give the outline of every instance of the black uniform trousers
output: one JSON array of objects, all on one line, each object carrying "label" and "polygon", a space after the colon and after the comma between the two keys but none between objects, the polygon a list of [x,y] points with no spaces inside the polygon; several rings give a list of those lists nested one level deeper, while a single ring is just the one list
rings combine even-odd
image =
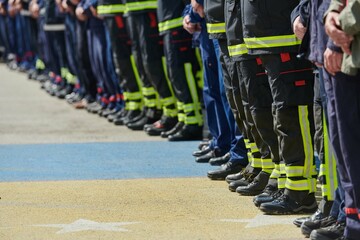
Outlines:
[{"label": "black uniform trousers", "polygon": [[121,86],[128,92],[136,92],[141,91],[138,83],[137,82],[133,67],[131,60],[131,42],[127,32],[126,25],[124,20],[122,16],[115,16],[113,17],[107,17],[104,19],[107,26],[110,34],[111,44],[113,51],[113,56],[116,69],[117,67],[118,74],[120,81]]},{"label": "black uniform trousers", "polygon": [[[164,54],[161,37],[159,36],[157,19],[155,10],[150,12],[131,14],[127,17],[127,21],[129,33],[132,43],[132,49],[136,64],[141,78],[143,82],[143,87],[147,88],[150,87],[154,87],[162,99],[164,99],[172,96],[172,93],[164,72],[164,67],[162,62],[162,58]],[[174,108],[176,107],[174,103]]]},{"label": "black uniform trousers", "polygon": [[76,20],[76,38],[77,40],[76,45],[76,49],[77,55],[76,53],[78,68],[78,73],[77,77],[78,77],[80,83],[81,93],[87,101],[91,102],[95,101],[97,92],[97,81],[92,71],[89,54],[88,48],[87,29],[86,22]]},{"label": "black uniform trousers", "polygon": [[313,70],[310,62],[306,60],[298,59],[295,53],[286,53],[282,54],[259,55],[263,67],[266,71],[273,99],[273,106],[274,128],[278,138],[280,160],[283,160],[286,166],[286,172],[287,176],[285,193],[295,200],[301,202],[310,192],[316,192],[316,176],[313,152],[313,139],[314,131],[313,108],[313,91],[314,81]]}]

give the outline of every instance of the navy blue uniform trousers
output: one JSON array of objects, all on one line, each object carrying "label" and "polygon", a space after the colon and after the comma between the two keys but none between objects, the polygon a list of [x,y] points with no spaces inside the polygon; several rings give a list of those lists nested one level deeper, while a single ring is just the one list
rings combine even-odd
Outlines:
[{"label": "navy blue uniform trousers", "polygon": [[329,77],[325,75],[325,86],[328,99],[328,110],[329,122],[330,138],[333,145],[337,160],[337,166],[339,174],[339,180],[345,192],[345,201],[346,223],[345,236],[351,239],[360,239],[360,222],[359,218],[360,198],[360,162],[358,150],[360,145],[360,72],[354,77],[340,73],[333,77]]}]

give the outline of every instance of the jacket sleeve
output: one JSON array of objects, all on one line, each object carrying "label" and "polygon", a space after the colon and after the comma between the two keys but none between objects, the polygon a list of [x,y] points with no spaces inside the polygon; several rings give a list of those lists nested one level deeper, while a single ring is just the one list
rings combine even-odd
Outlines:
[{"label": "jacket sleeve", "polygon": [[344,7],[346,2],[344,1],[346,0],[331,0],[330,5],[328,9],[324,15],[324,19],[323,17],[324,23],[326,17],[329,12],[336,12],[340,13]]},{"label": "jacket sleeve", "polygon": [[293,23],[298,16],[300,16],[301,22],[306,28],[307,26],[309,21],[310,15],[310,0],[301,0],[300,2],[294,10],[292,11],[291,16],[291,24],[293,24]]},{"label": "jacket sleeve", "polygon": [[360,0],[355,0],[357,1],[351,1],[342,11],[339,16],[339,18],[343,31],[350,35],[354,35],[360,32]]}]

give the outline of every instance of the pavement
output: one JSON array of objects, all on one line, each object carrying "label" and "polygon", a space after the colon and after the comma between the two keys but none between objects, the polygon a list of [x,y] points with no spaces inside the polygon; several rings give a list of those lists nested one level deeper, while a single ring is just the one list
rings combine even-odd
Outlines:
[{"label": "pavement", "polygon": [[284,216],[272,216],[264,215],[253,205],[251,197],[244,197],[229,191],[224,181],[211,181],[206,176],[206,172],[214,168],[206,164],[196,164],[191,154],[196,149],[198,142],[169,142],[165,139],[147,136],[143,131],[132,131],[123,126],[115,126],[99,116],[75,109],[64,101],[50,96],[40,89],[40,83],[27,79],[25,74],[9,70],[4,64],[0,65],[0,240],[65,240],[162,239],[190,240],[195,239],[260,239],[292,240],[305,238],[291,222],[300,215]]}]

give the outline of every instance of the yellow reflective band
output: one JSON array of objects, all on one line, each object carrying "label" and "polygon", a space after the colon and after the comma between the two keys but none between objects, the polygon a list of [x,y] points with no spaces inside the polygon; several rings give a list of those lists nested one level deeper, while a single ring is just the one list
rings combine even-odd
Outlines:
[{"label": "yellow reflective band", "polygon": [[150,96],[156,94],[156,92],[154,88],[152,87],[147,87],[149,88],[143,87],[142,90],[143,95],[146,96]]},{"label": "yellow reflective band", "polygon": [[285,163],[280,163],[279,167],[280,165],[280,174],[286,175],[286,172],[285,165],[286,167]]},{"label": "yellow reflective band", "polygon": [[61,77],[64,78],[65,78],[68,72],[68,69],[66,68],[62,68],[60,69],[61,73]]},{"label": "yellow reflective band", "polygon": [[168,87],[169,87],[171,94],[175,99],[174,94],[174,93],[171,82],[169,79],[168,75],[168,71],[166,61],[166,59],[163,55],[162,59],[162,63],[164,72]]},{"label": "yellow reflective band", "polygon": [[196,108],[194,104],[184,104],[183,107],[184,112],[187,113],[194,111],[195,111]]},{"label": "yellow reflective band", "polygon": [[286,172],[286,176],[289,177],[303,177],[304,167],[302,166],[286,166],[285,168]]},{"label": "yellow reflective band", "polygon": [[300,180],[292,180],[288,178],[286,180],[285,187],[288,189],[298,191],[308,191],[311,193],[316,191],[316,180],[315,178]]},{"label": "yellow reflective band", "polygon": [[249,152],[247,152],[248,160],[249,163],[252,163],[253,161],[253,155]]},{"label": "yellow reflective band", "polygon": [[113,5],[105,5],[97,6],[97,10],[98,14],[107,14],[124,13],[125,11],[125,4],[115,4]]},{"label": "yellow reflective band", "polygon": [[75,85],[76,83],[76,79],[77,79],[76,75],[71,74],[70,71],[67,71],[65,78],[66,78],[67,82],[67,83]]},{"label": "yellow reflective band", "polygon": [[142,99],[142,95],[141,92],[124,92],[124,98],[128,99],[129,100],[137,100]]},{"label": "yellow reflective band", "polygon": [[131,63],[133,72],[134,72],[135,77],[138,88],[139,89],[143,88],[142,87],[142,84],[138,70],[136,65],[135,60],[133,55],[131,55],[130,58]]},{"label": "yellow reflective band", "polygon": [[160,99],[162,105],[164,106],[168,106],[173,104],[174,105],[176,104],[176,100],[175,97],[172,96],[170,97]]},{"label": "yellow reflective band", "polygon": [[166,116],[172,117],[176,117],[178,113],[177,109],[171,109],[164,107],[163,108],[163,114]]},{"label": "yellow reflective band", "polygon": [[179,111],[185,110],[184,109],[184,103],[182,102],[177,101],[177,107]]},{"label": "yellow reflective band", "polygon": [[196,80],[198,81],[195,81],[197,84],[199,88],[203,89],[204,85],[204,81],[203,64],[200,50],[197,46],[197,48],[195,48],[195,53],[198,64],[199,62],[200,68],[196,73]]},{"label": "yellow reflective band", "polygon": [[254,146],[252,145],[256,143],[250,142],[249,139],[246,143],[245,141],[245,145],[247,149],[251,149],[251,147]]},{"label": "yellow reflective band", "polygon": [[195,108],[195,115],[197,119],[198,122],[196,123],[200,126],[204,125],[203,124],[203,118],[201,114],[202,109],[201,108],[200,101],[198,95],[195,79],[193,75],[191,63],[185,63],[184,67],[185,69],[186,78],[191,95],[193,104],[194,104]]},{"label": "yellow reflective band", "polygon": [[262,170],[260,170],[269,174],[273,173],[272,172],[272,169],[270,168],[262,168]]},{"label": "yellow reflective band", "polygon": [[311,177],[313,173],[312,169],[314,166],[313,161],[314,157],[313,142],[312,144],[313,137],[312,139],[310,128],[310,124],[308,118],[308,107],[306,106],[299,106],[298,109],[299,120],[301,131],[303,143],[305,159],[304,160],[304,168],[303,177],[307,178]]},{"label": "yellow reflective band", "polygon": [[270,178],[275,179],[280,177],[280,170],[278,169],[276,169],[277,164],[276,166],[275,164],[275,167],[272,171],[271,176],[270,174]]},{"label": "yellow reflective band", "polygon": [[277,180],[278,184],[278,189],[284,189],[285,187],[286,182],[286,178],[279,177]]},{"label": "yellow reflective band", "polygon": [[128,109],[129,110],[137,110],[142,108],[142,103],[140,102],[130,101],[127,103]]},{"label": "yellow reflective band", "polygon": [[247,49],[245,44],[237,44],[239,45],[228,46],[229,56],[233,57],[236,56],[243,55],[248,53],[248,49]]},{"label": "yellow reflective band", "polygon": [[257,168],[262,168],[262,165],[261,158],[256,158],[254,157],[252,158],[253,160],[251,164],[252,167]]},{"label": "yellow reflective band", "polygon": [[322,185],[323,190],[322,191],[322,195],[328,197],[326,198],[330,201],[335,199],[335,191],[338,186],[338,182],[336,168],[336,161],[332,146],[329,143],[329,137],[328,133],[327,124],[325,120],[325,113],[323,113],[323,127],[324,149],[324,153],[325,157],[324,164],[320,164],[320,175],[325,175],[326,181],[326,186]]},{"label": "yellow reflective band", "polygon": [[186,125],[197,124],[198,124],[198,120],[196,116],[186,116],[185,119],[185,121],[184,121]]},{"label": "yellow reflective band", "polygon": [[141,2],[136,2],[126,3],[125,7],[125,13],[129,12],[145,10],[150,9],[157,9],[157,1],[139,1]]},{"label": "yellow reflective band", "polygon": [[184,113],[178,113],[177,117],[178,115],[178,121],[181,122],[185,122],[185,117],[186,117]]},{"label": "yellow reflective band", "polygon": [[36,69],[43,70],[45,69],[45,65],[43,61],[41,59],[37,59],[36,62],[36,66],[35,64]]},{"label": "yellow reflective band", "polygon": [[183,25],[183,18],[181,17],[179,18],[173,19],[162,22],[161,21],[158,25],[159,29],[159,32],[161,32],[172,29],[180,27],[184,26]]},{"label": "yellow reflective band", "polygon": [[297,39],[295,35],[293,34],[291,35],[284,35],[267,37],[257,38],[244,38],[245,43],[248,49],[263,48],[281,47],[288,46],[293,46],[301,44],[301,40]]},{"label": "yellow reflective band", "polygon": [[225,33],[226,31],[225,23],[208,23],[206,24],[207,28],[207,32],[210,34],[221,33]]},{"label": "yellow reflective band", "polygon": [[254,147],[250,149],[251,153],[260,153],[258,148],[256,147]]},{"label": "yellow reflective band", "polygon": [[149,99],[145,98],[144,101],[144,105],[148,107],[156,107],[157,103],[156,105],[156,99]]},{"label": "yellow reflective band", "polygon": [[262,168],[265,169],[272,169],[270,170],[274,169],[275,166],[274,163],[273,164],[271,157],[269,160],[268,158],[264,159],[262,157]]}]

